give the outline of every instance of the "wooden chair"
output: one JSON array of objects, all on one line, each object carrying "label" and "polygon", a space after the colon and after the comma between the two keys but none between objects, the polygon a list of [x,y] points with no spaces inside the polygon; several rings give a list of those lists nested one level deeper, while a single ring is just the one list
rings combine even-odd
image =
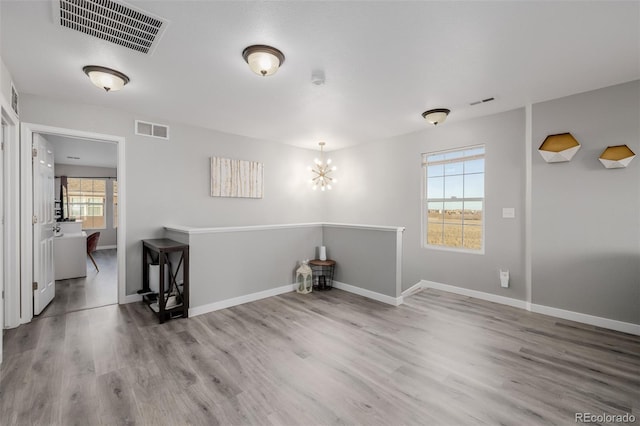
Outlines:
[{"label": "wooden chair", "polygon": [[96,250],[98,242],[100,236],[100,232],[96,232],[94,233],[93,233],[87,237],[87,254],[93,263],[97,271],[99,272],[99,269],[94,258],[93,259],[92,253]]}]

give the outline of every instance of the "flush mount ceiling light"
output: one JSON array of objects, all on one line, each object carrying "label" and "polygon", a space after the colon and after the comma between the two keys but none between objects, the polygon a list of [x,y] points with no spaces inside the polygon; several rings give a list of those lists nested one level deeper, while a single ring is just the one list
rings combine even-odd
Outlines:
[{"label": "flush mount ceiling light", "polygon": [[244,59],[248,64],[251,70],[255,73],[262,76],[266,76],[274,74],[283,63],[285,59],[284,55],[279,49],[264,45],[253,45],[244,49],[242,55]]},{"label": "flush mount ceiling light", "polygon": [[422,113],[422,117],[428,122],[434,125],[437,125],[444,122],[451,110],[444,108],[436,108],[438,109],[433,109],[426,111]]},{"label": "flush mount ceiling light", "polygon": [[315,176],[310,180],[313,190],[317,190],[319,188],[323,191],[332,189],[331,185],[337,182],[337,179],[330,176],[330,173],[338,169],[334,166],[330,166],[332,160],[328,159],[324,162],[324,155],[323,148],[326,142],[319,142],[321,154],[320,159],[315,159],[313,168],[309,167],[308,170],[312,172]]},{"label": "flush mount ceiling light", "polygon": [[100,66],[91,65],[83,67],[83,70],[94,85],[103,89],[108,92],[111,91],[116,91],[122,89],[130,81],[128,76],[116,70]]}]

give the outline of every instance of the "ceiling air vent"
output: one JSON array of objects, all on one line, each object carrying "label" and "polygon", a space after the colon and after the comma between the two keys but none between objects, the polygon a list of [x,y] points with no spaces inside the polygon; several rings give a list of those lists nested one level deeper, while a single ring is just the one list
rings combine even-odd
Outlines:
[{"label": "ceiling air vent", "polygon": [[135,121],[135,134],[138,135],[153,137],[168,140],[169,138],[169,127],[165,125],[158,124],[136,120]]},{"label": "ceiling air vent", "polygon": [[476,101],[470,103],[471,106],[474,106],[483,103],[491,102],[492,101],[496,99],[493,97],[489,97],[491,98],[488,98]]},{"label": "ceiling air vent", "polygon": [[54,20],[63,26],[116,44],[146,54],[152,54],[168,23],[168,21],[121,2],[109,0],[57,0],[53,2],[54,8]]}]

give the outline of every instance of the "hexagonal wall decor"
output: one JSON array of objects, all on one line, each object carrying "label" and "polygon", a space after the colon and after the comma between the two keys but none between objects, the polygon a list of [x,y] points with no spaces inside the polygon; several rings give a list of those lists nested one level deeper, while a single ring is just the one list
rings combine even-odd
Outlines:
[{"label": "hexagonal wall decor", "polygon": [[604,165],[605,168],[624,168],[628,166],[628,165],[635,156],[635,153],[626,145],[619,145],[617,146],[609,146],[604,150],[599,158],[600,162]]},{"label": "hexagonal wall decor", "polygon": [[541,145],[538,150],[545,161],[549,163],[560,162],[567,162],[571,160],[580,147],[579,142],[569,133],[563,133],[561,134],[556,134],[547,136]]}]

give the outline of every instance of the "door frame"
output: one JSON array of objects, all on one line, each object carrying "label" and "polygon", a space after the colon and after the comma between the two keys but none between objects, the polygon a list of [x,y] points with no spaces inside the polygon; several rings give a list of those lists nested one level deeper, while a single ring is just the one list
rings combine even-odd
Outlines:
[{"label": "door frame", "polygon": [[[0,114],[6,125],[4,156],[4,188],[0,188],[4,193],[4,276],[0,278],[4,280],[5,297],[4,302],[4,314],[0,320],[1,328],[16,328],[20,323],[21,312],[20,287],[20,192],[19,127],[19,118],[2,94],[0,92]],[[0,363],[2,359],[2,354],[0,350]]]},{"label": "door frame", "polygon": [[118,165],[117,169],[118,191],[118,227],[117,250],[118,274],[118,303],[123,304],[129,301],[126,295],[126,192],[125,165],[125,138],[119,136],[55,127],[33,123],[22,122],[21,127],[20,159],[21,167],[21,207],[22,215],[21,238],[23,242],[21,249],[21,292],[22,298],[21,302],[22,310],[21,323],[29,323],[33,318],[33,292],[32,288],[33,276],[33,238],[32,215],[33,210],[32,151],[32,142],[34,133],[63,136],[117,143],[118,147]]}]

